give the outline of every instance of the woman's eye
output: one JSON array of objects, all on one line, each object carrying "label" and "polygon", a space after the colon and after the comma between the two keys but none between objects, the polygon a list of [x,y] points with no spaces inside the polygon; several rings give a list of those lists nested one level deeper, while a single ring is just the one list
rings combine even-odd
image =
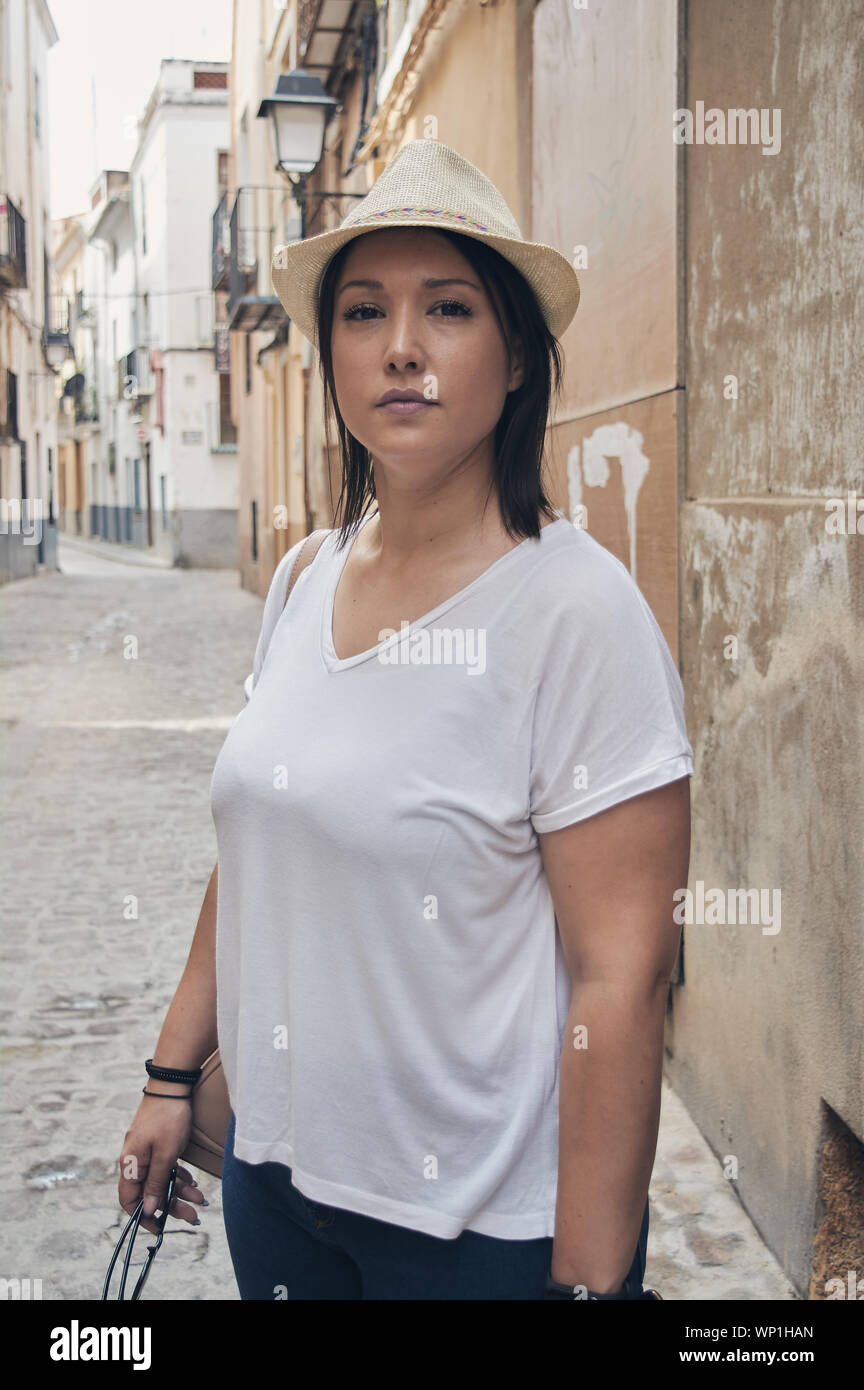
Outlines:
[{"label": "woman's eye", "polygon": [[470,309],[466,305],[459,301],[453,300],[443,301],[434,307],[437,308],[454,308],[460,311],[462,315],[470,315]]},{"label": "woman's eye", "polygon": [[354,306],[353,306],[344,312],[343,318],[347,320],[355,318],[358,312],[367,309],[377,312],[377,307],[370,304],[359,304]]},{"label": "woman's eye", "polygon": [[[374,313],[380,312],[375,305],[365,303],[355,305],[344,311],[343,316],[344,320],[369,321],[362,317],[364,311],[368,310]],[[443,317],[470,316],[471,312],[470,308],[460,301],[452,300],[440,301],[434,306],[432,312],[438,309],[454,309],[458,311],[455,315],[447,314]]]}]

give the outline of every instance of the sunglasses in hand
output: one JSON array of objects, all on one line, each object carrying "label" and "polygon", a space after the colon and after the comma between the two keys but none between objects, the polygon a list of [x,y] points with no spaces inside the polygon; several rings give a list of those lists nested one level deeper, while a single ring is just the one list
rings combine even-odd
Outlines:
[{"label": "sunglasses in hand", "polygon": [[[136,1235],[142,1218],[144,1200],[142,1196],[129,1219],[113,1253],[104,1282],[101,1301],[108,1301],[108,1290],[113,1270],[124,1243],[129,1235],[128,1247],[125,1255],[117,1300],[124,1301],[127,1276]],[[177,1175],[177,1168],[173,1167],[170,1174],[165,1197],[163,1202],[161,1215],[153,1218],[157,1221],[157,1236],[155,1244],[147,1247],[147,1256],[132,1293],[130,1301],[138,1300],[151,1268],[154,1259],[162,1243],[166,1220],[174,1198]]]}]

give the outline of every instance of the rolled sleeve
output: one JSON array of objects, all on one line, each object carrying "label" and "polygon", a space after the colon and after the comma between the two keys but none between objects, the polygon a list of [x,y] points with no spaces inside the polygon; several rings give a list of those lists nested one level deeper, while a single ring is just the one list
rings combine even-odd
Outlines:
[{"label": "rolled sleeve", "polygon": [[559,829],[593,815],[617,803],[693,773],[693,751],[687,736],[682,683],[668,646],[646,600],[624,566],[615,561],[602,594],[576,600],[554,643],[537,689],[533,723],[530,786],[530,821],[539,833]]}]

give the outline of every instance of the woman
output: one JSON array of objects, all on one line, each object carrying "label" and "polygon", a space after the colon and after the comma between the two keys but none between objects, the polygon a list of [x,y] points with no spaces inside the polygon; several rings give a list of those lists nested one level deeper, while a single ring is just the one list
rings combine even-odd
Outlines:
[{"label": "woman", "polygon": [[[622,563],[550,506],[539,477],[553,373],[561,384],[557,340],[579,303],[574,271],[556,251],[524,242],[500,194],[474,166],[439,141],[407,144],[339,230],[276,252],[273,282],[290,315],[318,348],[342,450],[341,526],[329,534],[282,608],[300,541],[275,569],[242,710],[217,757],[210,789],[219,856],[183,976],[154,1053],[169,1080],[151,1081],[123,1147],[140,1176],[120,1183],[121,1205],[130,1212],[144,1190],[154,1211],[189,1131],[188,1080],[218,1041],[232,1105],[223,1170],[223,1214],[242,1299],[634,1298],[642,1295],[648,1223],[647,1193],[657,1137],[666,995],[681,930],[673,924],[673,891],[687,883],[691,760],[678,673],[650,609]],[[183,1167],[172,1214],[193,1222],[202,1197]]]}]

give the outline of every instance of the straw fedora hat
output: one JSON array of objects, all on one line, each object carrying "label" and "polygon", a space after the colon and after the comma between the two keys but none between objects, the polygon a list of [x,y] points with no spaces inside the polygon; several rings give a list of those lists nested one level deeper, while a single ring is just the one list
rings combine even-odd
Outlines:
[{"label": "straw fedora hat", "polygon": [[502,195],[484,173],[454,149],[436,139],[418,138],[404,145],[384,169],[364,199],[354,205],[338,228],[275,248],[272,260],[272,284],[290,319],[317,348],[317,296],[322,275],[330,259],[341,246],[356,237],[378,229],[399,226],[447,228],[487,243],[514,265],[531,285],[550,332],[559,339],[576,312],[581,292],[575,271],[565,256],[550,246],[526,241]]}]

